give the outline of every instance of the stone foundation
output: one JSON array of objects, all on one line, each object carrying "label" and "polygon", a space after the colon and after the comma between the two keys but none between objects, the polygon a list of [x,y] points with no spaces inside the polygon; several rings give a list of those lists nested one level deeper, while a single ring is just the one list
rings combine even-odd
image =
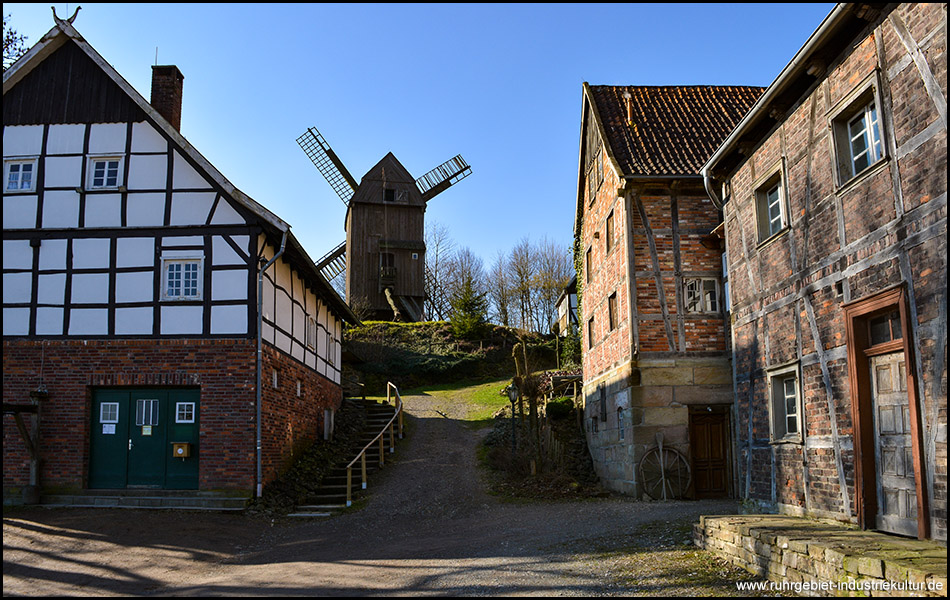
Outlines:
[{"label": "stone foundation", "polygon": [[947,596],[947,548],[933,541],[923,541],[869,531],[863,531],[804,518],[781,515],[741,515],[737,516],[704,516],[693,528],[693,544],[774,583],[774,591],[789,591],[809,596]]}]

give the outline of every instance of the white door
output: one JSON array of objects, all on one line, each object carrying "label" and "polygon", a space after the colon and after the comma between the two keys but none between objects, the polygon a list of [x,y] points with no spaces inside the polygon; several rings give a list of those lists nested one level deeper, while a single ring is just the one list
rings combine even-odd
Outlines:
[{"label": "white door", "polygon": [[878,507],[877,529],[917,537],[917,502],[910,427],[904,356],[902,351],[890,354],[872,357],[870,361],[872,388],[872,402],[874,414],[875,444]]}]

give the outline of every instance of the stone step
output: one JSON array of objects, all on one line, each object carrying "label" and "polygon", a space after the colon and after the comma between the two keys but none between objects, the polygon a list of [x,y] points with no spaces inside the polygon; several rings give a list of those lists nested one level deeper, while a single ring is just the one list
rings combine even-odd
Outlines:
[{"label": "stone step", "polygon": [[50,494],[41,496],[41,505],[47,507],[100,508],[174,509],[179,510],[229,511],[241,511],[246,508],[248,499],[240,497],[220,497],[185,494],[111,494],[94,493],[90,494]]}]

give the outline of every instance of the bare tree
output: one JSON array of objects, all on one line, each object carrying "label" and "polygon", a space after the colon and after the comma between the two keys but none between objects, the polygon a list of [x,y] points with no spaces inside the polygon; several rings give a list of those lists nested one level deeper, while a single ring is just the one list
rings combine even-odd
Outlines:
[{"label": "bare tree", "polygon": [[493,263],[489,270],[486,285],[493,318],[497,323],[507,327],[511,326],[512,320],[512,309],[513,293],[508,266],[508,256],[506,252],[499,250]]},{"label": "bare tree", "polygon": [[10,26],[11,15],[3,15],[3,71],[5,71],[23,55],[28,51],[25,44],[27,37],[20,34]]},{"label": "bare tree", "polygon": [[[430,220],[426,225],[424,236],[426,247],[426,265],[427,277],[431,282],[433,288],[430,293],[434,295],[448,294],[447,286],[450,269],[450,263],[455,251],[455,243],[451,238],[448,228],[443,224]],[[430,318],[437,318],[434,313],[426,316]],[[438,298],[432,298],[431,302],[439,302]]]},{"label": "bare tree", "polygon": [[509,257],[509,273],[515,299],[515,305],[517,312],[516,321],[521,328],[534,331],[539,331],[535,310],[535,293],[534,284],[537,273],[537,267],[536,252],[526,236],[513,248]]},{"label": "bare tree", "polygon": [[476,294],[485,294],[485,274],[482,259],[474,254],[468,247],[463,247],[455,252],[454,256],[447,263],[446,292],[451,297],[456,296],[463,286],[471,286]]},{"label": "bare tree", "polygon": [[546,332],[556,319],[556,301],[565,287],[570,281],[572,275],[573,267],[570,248],[560,246],[555,242],[544,237],[538,244],[535,250],[537,259],[537,272],[535,284],[536,292],[536,310],[538,314],[538,323]]}]

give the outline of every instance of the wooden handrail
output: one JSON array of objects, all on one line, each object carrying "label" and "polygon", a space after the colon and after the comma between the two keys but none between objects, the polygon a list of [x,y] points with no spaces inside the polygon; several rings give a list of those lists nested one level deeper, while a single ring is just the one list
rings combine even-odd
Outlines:
[{"label": "wooden handrail", "polygon": [[388,427],[390,435],[390,453],[394,452],[395,441],[394,434],[395,423],[398,423],[399,440],[403,438],[403,403],[397,387],[391,382],[387,382],[387,403],[391,403],[393,391],[396,399],[394,416],[382,428],[380,432],[374,437],[346,467],[347,471],[347,481],[346,506],[352,506],[352,468],[358,459],[361,463],[362,490],[367,488],[367,476],[366,451],[375,443],[379,443],[379,465],[384,466],[384,441],[383,437]]}]

